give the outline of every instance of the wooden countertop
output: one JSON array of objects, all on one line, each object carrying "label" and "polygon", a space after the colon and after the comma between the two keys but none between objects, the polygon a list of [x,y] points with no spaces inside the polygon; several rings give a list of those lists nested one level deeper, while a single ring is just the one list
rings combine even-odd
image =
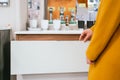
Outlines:
[{"label": "wooden countertop", "polygon": [[37,41],[42,40],[59,40],[68,41],[77,40],[78,42],[80,34],[83,32],[83,29],[78,29],[80,30],[69,30],[65,31],[67,30],[57,31],[53,30],[39,31],[19,31],[15,32],[16,36],[16,40],[21,40],[19,41],[23,40],[22,41],[24,40],[27,41],[25,40],[29,41],[34,40],[32,41],[37,40]]}]

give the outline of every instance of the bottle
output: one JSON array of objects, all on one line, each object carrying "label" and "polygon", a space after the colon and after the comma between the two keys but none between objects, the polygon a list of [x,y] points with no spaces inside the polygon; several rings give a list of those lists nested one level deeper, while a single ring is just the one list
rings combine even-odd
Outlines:
[{"label": "bottle", "polygon": [[72,8],[71,13],[71,22],[74,22],[75,20],[75,12]]},{"label": "bottle", "polygon": [[70,17],[66,16],[65,21],[66,22],[66,26],[69,26],[69,18]]},{"label": "bottle", "polygon": [[64,7],[60,7],[60,20],[63,21],[64,21]]},{"label": "bottle", "polygon": [[49,12],[50,18],[50,22],[52,22],[53,10],[53,8],[49,8]]}]

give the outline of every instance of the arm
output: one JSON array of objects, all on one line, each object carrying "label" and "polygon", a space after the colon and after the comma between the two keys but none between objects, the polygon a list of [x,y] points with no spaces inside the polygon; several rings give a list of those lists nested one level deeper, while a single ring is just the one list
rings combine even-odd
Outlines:
[{"label": "arm", "polygon": [[94,25],[90,28],[93,32],[94,30],[95,25]]},{"label": "arm", "polygon": [[86,54],[87,58],[91,60],[91,61],[95,61],[98,57],[100,54],[104,49],[108,43],[110,39],[114,33],[118,26],[120,22],[120,5],[119,7],[120,3],[120,0],[118,0],[116,3],[116,0],[103,0],[101,4],[102,4],[102,7],[99,9],[97,18],[96,23],[94,29],[94,33],[92,37],[91,41],[88,47]]},{"label": "arm", "polygon": [[[99,16],[100,12],[101,7],[102,9],[103,4],[103,0],[101,0],[101,3],[99,7],[99,12],[97,14],[97,18],[101,17]],[[90,29],[94,32],[95,27],[95,23]]]}]

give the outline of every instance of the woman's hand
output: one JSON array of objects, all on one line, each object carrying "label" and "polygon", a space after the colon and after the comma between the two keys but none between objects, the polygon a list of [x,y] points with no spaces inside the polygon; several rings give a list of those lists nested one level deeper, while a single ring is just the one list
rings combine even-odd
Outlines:
[{"label": "woman's hand", "polygon": [[86,31],[85,29],[81,35],[80,34],[79,40],[81,40],[85,42],[91,39],[93,32],[91,29],[86,29]]},{"label": "woman's hand", "polygon": [[93,61],[92,61],[87,58],[86,57],[87,64],[93,64],[95,62]]},{"label": "woman's hand", "polygon": [[[91,29],[86,29],[86,31],[85,29],[81,35],[80,34],[79,40],[81,40],[85,42],[91,39],[93,32]],[[92,61],[87,58],[86,57],[87,64],[93,64],[95,62],[93,61]]]}]

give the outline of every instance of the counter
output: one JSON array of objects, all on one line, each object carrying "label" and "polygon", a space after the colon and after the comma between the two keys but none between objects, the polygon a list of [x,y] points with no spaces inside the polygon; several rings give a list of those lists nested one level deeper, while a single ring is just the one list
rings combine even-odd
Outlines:
[{"label": "counter", "polygon": [[60,31],[50,30],[46,31],[48,30],[44,31],[19,31],[15,32],[16,36],[16,40],[79,40],[79,37],[83,30],[84,29],[80,29],[78,30],[70,30],[66,31],[64,30]]},{"label": "counter", "polygon": [[10,30],[12,28],[4,27],[0,27],[0,30]]},{"label": "counter", "polygon": [[15,32],[16,35],[21,34],[81,34],[83,30],[84,29],[80,29],[78,30],[60,30],[62,31],[56,30],[52,30],[38,31],[19,31]]},{"label": "counter", "polygon": [[17,75],[17,80],[23,80],[23,75],[39,74],[47,74],[64,73],[75,73],[84,72],[88,72],[88,66],[86,63],[86,59],[85,52],[89,42],[83,43],[85,42],[79,41],[79,37],[83,30],[81,28],[80,30],[58,31],[19,31],[15,32],[16,36],[16,40],[15,41],[11,41],[11,74],[13,75]]}]

